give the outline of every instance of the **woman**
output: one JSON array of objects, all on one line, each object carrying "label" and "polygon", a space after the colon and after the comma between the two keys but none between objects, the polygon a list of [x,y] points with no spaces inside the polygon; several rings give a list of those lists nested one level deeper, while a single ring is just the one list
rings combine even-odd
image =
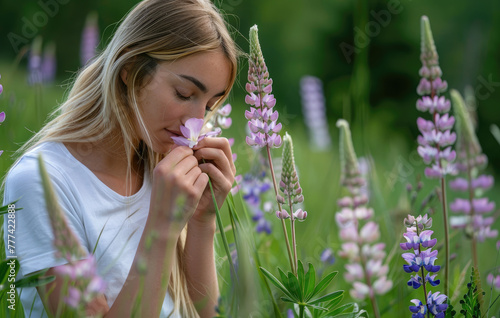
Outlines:
[{"label": "woman", "polygon": [[62,104],[55,117],[20,150],[25,154],[13,167],[6,178],[4,203],[20,198],[15,207],[24,209],[16,214],[16,251],[23,276],[48,267],[48,275],[56,275],[56,281],[42,287],[24,289],[21,297],[27,317],[33,304],[32,317],[39,317],[47,311],[55,315],[63,304],[61,293],[65,280],[57,274],[57,267],[66,262],[56,258],[36,160],[38,154],[42,153],[50,177],[71,227],[88,253],[94,252],[99,272],[107,283],[106,292],[94,299],[86,308],[87,314],[109,317],[130,317],[135,309],[139,317],[197,317],[211,317],[215,314],[218,292],[213,243],[215,228],[214,208],[208,182],[210,176],[218,205],[222,205],[234,181],[235,169],[229,144],[225,138],[205,138],[193,148],[174,145],[171,138],[180,135],[180,127],[189,118],[202,118],[220,105],[227,96],[235,80],[237,61],[237,51],[220,15],[209,0],[145,0],[137,5],[123,21],[105,50],[78,75],[66,101]]}]

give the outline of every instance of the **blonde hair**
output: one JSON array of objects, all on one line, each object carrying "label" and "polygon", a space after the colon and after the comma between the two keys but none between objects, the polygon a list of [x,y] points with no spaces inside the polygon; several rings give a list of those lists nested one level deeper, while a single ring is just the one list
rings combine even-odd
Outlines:
[{"label": "blonde hair", "polygon": [[[22,147],[18,153],[23,153],[43,142],[52,141],[61,142],[96,143],[106,138],[114,137],[116,142],[123,142],[129,163],[127,180],[131,174],[130,162],[135,154],[139,154],[149,169],[144,173],[150,173],[165,154],[155,153],[147,144],[152,144],[145,127],[137,101],[138,91],[145,86],[154,73],[159,62],[176,60],[198,52],[222,49],[232,66],[230,81],[224,96],[217,103],[216,107],[220,106],[227,97],[236,77],[238,51],[219,12],[209,0],[146,0],[139,3],[124,19],[104,51],[100,54],[78,74],[66,100],[52,115],[53,119],[49,122]],[[170,278],[169,291],[174,301],[175,309],[180,311],[182,316],[193,317],[198,316],[187,290],[187,283],[182,264],[183,260],[183,245],[185,230],[178,243],[175,264]],[[134,140],[138,139],[137,129],[143,129],[150,143],[140,142],[139,147],[134,146]],[[126,84],[121,80],[120,73],[126,66],[127,72]],[[134,127],[134,119],[138,122],[140,127]]]}]

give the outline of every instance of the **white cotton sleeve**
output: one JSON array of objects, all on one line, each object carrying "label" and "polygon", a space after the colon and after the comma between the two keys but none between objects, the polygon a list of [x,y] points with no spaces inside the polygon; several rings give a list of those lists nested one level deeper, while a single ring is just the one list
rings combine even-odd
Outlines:
[{"label": "white cotton sleeve", "polygon": [[[56,250],[53,244],[54,237],[45,201],[43,188],[41,184],[41,180],[37,158],[33,156],[24,156],[10,171],[6,179],[3,204],[7,204],[17,200],[14,207],[23,209],[15,212],[15,224],[14,239],[10,236],[11,244],[15,247],[14,252],[21,266],[21,275],[26,275],[36,271],[68,263],[65,259],[56,259],[55,254]],[[47,170],[62,210],[66,217],[68,224],[85,251],[89,254],[89,248],[87,244],[85,229],[82,218],[79,214],[77,194],[71,188],[70,183],[66,181],[69,176],[65,176],[57,170],[56,166],[45,160]],[[9,231],[7,217],[4,217],[4,241],[7,242]],[[9,251],[6,243],[7,256],[13,255]]]}]

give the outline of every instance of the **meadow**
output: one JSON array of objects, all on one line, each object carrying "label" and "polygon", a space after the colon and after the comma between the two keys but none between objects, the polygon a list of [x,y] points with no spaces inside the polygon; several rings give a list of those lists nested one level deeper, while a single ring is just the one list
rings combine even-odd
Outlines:
[{"label": "meadow", "polygon": [[[434,249],[440,254],[434,264],[443,267],[437,274],[442,283],[430,289],[444,293],[445,240],[440,179],[427,178],[424,170],[428,167],[417,151],[417,117],[431,118],[414,109],[418,97],[416,89],[419,79],[418,68],[404,71],[414,74],[415,89],[405,97],[414,101],[398,107],[404,108],[395,113],[384,107],[370,107],[367,102],[374,98],[364,87],[367,83],[362,70],[368,66],[355,66],[349,89],[361,92],[357,98],[341,103],[335,94],[346,84],[342,81],[326,82],[324,88],[325,112],[308,123],[308,109],[281,101],[280,92],[291,93],[273,76],[283,69],[274,70],[272,62],[279,50],[266,41],[261,43],[264,59],[268,50],[273,52],[273,59],[266,60],[277,102],[272,108],[278,111],[282,138],[287,131],[292,137],[294,160],[304,200],[298,206],[307,212],[307,219],[294,223],[298,258],[304,264],[313,263],[318,281],[332,272],[339,272],[320,295],[344,290],[343,296],[329,299],[337,307],[348,304],[344,316],[337,312],[339,317],[410,317],[411,299],[423,299],[422,289],[415,289],[407,285],[410,275],[403,268],[405,262],[400,244],[407,241],[403,235],[406,231],[404,220],[410,215],[417,216],[426,213],[432,218],[432,238],[438,239]],[[237,174],[242,175],[241,187],[223,207],[220,212],[230,251],[229,256],[219,230],[216,236],[217,263],[221,295],[219,312],[221,317],[291,317],[308,316],[298,306],[292,314],[293,302],[282,300],[284,292],[269,281],[260,266],[279,278],[278,267],[286,272],[291,271],[281,220],[276,215],[277,206],[268,165],[266,148],[250,147],[244,139],[251,134],[244,128],[249,124],[244,112],[251,108],[245,101],[245,85],[249,62],[242,58],[239,82],[235,86],[230,97],[232,125],[223,131],[223,137],[234,138],[233,152],[237,154]],[[393,283],[388,290],[371,297],[356,298],[349,292],[354,287],[345,277],[347,260],[339,255],[346,238],[341,237],[342,228],[335,216],[342,210],[337,201],[350,192],[345,188],[346,168],[341,166],[350,160],[344,148],[346,142],[336,124],[343,117],[350,123],[354,153],[363,163],[362,176],[366,181],[365,193],[369,199],[365,206],[373,209],[372,220],[378,225],[380,236],[375,241],[386,244],[382,265],[387,265],[386,278]],[[16,150],[47,121],[49,115],[65,98],[71,75],[65,74],[48,83],[28,84],[29,73],[25,69],[27,56],[18,55],[14,60],[0,60],[0,70],[3,92],[0,96],[0,110],[7,115],[0,127],[0,150],[4,151],[0,159],[0,176],[4,176],[16,158]],[[473,260],[470,233],[451,227],[449,231],[449,301],[457,312],[456,317],[479,317],[471,308],[468,315],[459,313],[464,307],[460,302],[469,291]],[[487,283],[488,274],[499,275],[498,236],[477,244],[479,278],[484,295],[480,317],[500,316],[500,283],[496,287]],[[487,128],[481,127],[479,142],[488,154],[498,159],[500,145]],[[496,182],[491,189],[480,194],[497,204],[491,215],[495,218],[491,230],[499,229],[498,214],[500,185]],[[282,147],[270,149],[279,183],[282,166]],[[462,194],[450,188],[449,183],[455,177],[445,176],[446,207]],[[313,136],[321,123],[330,141],[318,144]],[[479,173],[497,176],[498,163],[491,162]],[[300,104],[300,77],[296,77],[293,94],[296,104]],[[481,99],[476,91],[467,101],[476,100],[478,117],[482,118]],[[392,125],[400,120],[414,126],[403,129]],[[421,43],[417,41],[412,49],[417,60]],[[428,201],[429,193],[435,193],[433,199],[422,209],[422,201]],[[308,307],[314,317],[319,317],[321,310]],[[437,50],[442,60],[441,43],[436,40]],[[444,66],[442,79],[448,79],[447,70]],[[449,99],[451,86],[442,94]],[[419,30],[419,22],[413,20],[413,28]],[[260,27],[259,34],[263,36],[268,30]],[[5,259],[5,251],[2,247],[0,258]],[[434,32],[439,32],[431,20]],[[395,102],[388,99],[385,106]],[[448,210],[449,217],[456,215]],[[248,44],[242,50],[249,51]],[[489,107],[484,112],[493,112]]]}]

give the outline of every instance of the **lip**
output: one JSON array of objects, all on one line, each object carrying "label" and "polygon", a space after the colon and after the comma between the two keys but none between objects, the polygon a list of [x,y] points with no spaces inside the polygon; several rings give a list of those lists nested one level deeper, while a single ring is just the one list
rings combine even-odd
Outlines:
[{"label": "lip", "polygon": [[169,130],[165,128],[165,132],[166,130],[168,134],[172,137],[177,137],[182,136],[182,133],[181,132],[173,131]]}]

